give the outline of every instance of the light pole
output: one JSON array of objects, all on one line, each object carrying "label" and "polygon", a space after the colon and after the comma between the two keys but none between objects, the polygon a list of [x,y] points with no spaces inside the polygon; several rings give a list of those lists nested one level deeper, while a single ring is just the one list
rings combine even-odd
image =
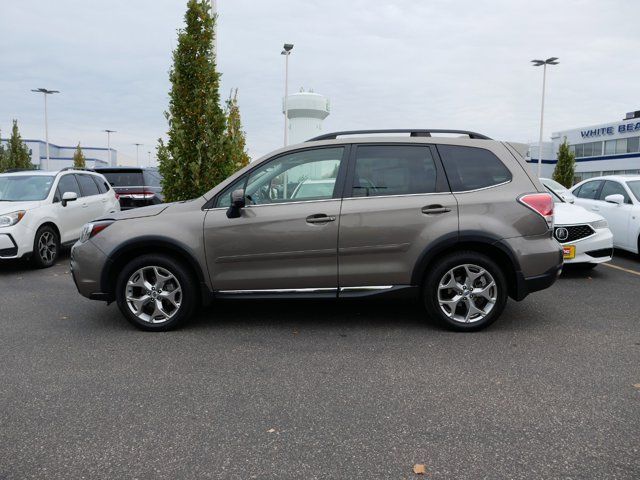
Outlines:
[{"label": "light pole", "polygon": [[144,144],[138,143],[134,143],[134,144],[136,147],[136,166],[139,166],[139,147]]},{"label": "light pole", "polygon": [[110,134],[112,133],[116,133],[116,131],[115,130],[105,129],[102,131],[107,133],[108,153],[108,160],[109,166],[114,166],[116,165],[112,165],[112,161],[110,149]]},{"label": "light pole", "polygon": [[284,101],[284,140],[284,146],[286,147],[288,143],[288,110],[287,106],[288,88],[288,60],[292,49],[294,45],[293,44],[285,43],[282,50],[281,55],[285,55],[285,78]]},{"label": "light pole", "polygon": [[44,97],[44,103],[45,125],[45,131],[46,153],[46,166],[45,170],[49,170],[50,156],[49,152],[48,129],[48,123],[47,100],[47,95],[58,93],[61,93],[56,90],[49,90],[45,88],[40,88],[36,89],[32,89],[31,92],[42,93]]},{"label": "light pole", "polygon": [[559,63],[557,57],[551,57],[545,60],[538,60],[536,59],[532,60],[533,66],[537,67],[539,66],[543,66],[543,75],[542,94],[541,107],[540,128],[539,141],[538,162],[538,166],[537,173],[538,179],[541,175],[542,157],[543,126],[544,114],[545,93],[546,77],[546,69],[547,65],[556,65]]}]

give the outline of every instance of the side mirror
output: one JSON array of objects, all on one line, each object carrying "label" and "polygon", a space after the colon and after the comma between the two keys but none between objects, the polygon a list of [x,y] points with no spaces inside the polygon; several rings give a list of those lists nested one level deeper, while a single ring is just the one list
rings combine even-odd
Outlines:
[{"label": "side mirror", "polygon": [[613,194],[605,197],[605,201],[610,203],[614,203],[620,205],[624,204],[624,196],[621,194]]},{"label": "side mirror", "polygon": [[237,218],[241,216],[241,209],[245,207],[245,194],[244,189],[239,189],[231,192],[231,205],[228,209],[226,214],[228,218]]},{"label": "side mirror", "polygon": [[575,197],[570,193],[566,192],[562,194],[561,197],[565,202],[573,204],[574,202],[575,204]]},{"label": "side mirror", "polygon": [[73,192],[65,192],[62,197],[62,206],[66,208],[67,203],[73,201],[77,201],[78,197],[77,193]]}]

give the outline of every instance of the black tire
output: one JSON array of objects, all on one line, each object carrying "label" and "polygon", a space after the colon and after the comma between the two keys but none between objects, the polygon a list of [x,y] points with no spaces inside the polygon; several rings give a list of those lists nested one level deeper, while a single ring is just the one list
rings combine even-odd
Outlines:
[{"label": "black tire", "polygon": [[[122,270],[116,279],[116,302],[121,312],[128,321],[138,328],[147,331],[167,331],[175,328],[192,316],[198,308],[200,301],[197,291],[197,283],[190,271],[180,262],[169,256],[160,254],[148,254],[131,260]],[[132,286],[129,292],[132,298],[141,299],[137,302],[127,301],[128,283],[131,277],[142,269],[144,280],[148,280],[150,286],[154,281],[153,267],[157,267],[165,279],[169,273],[177,282],[169,279],[168,283],[162,284],[162,280],[157,280],[152,291],[140,286]],[[164,295],[177,294],[178,286],[180,289],[179,296],[175,296],[172,301],[161,295],[165,286]],[[139,317],[132,310],[136,305],[141,307]],[[156,306],[158,300],[162,303],[163,310],[156,310]],[[165,312],[171,314],[170,318],[160,321]],[[162,311],[162,315],[153,317],[153,313]],[[143,295],[149,297],[146,301],[142,299]],[[139,274],[135,279],[140,279]]]},{"label": "black tire", "polygon": [[55,264],[60,252],[60,240],[58,234],[55,229],[50,226],[46,225],[38,229],[34,238],[34,242],[33,251],[31,257],[31,262],[35,268],[48,268]]},{"label": "black tire", "polygon": [[[483,329],[498,319],[506,305],[508,295],[506,282],[504,273],[498,264],[489,257],[483,254],[471,251],[462,251],[446,255],[440,260],[427,272],[423,286],[423,300],[428,316],[447,328],[458,331],[475,331]],[[458,271],[464,272],[463,265],[473,265],[485,270],[492,277],[495,284],[495,290],[491,290],[491,297],[495,296],[495,301],[484,317],[479,313],[473,313],[468,323],[452,318],[444,312],[448,309],[453,316],[464,316],[468,310],[471,301],[474,307],[479,307],[486,311],[490,301],[481,296],[467,292],[458,294],[464,297],[460,302],[456,303],[453,312],[446,305],[441,308],[439,299],[440,281],[453,269],[458,267],[463,270],[454,270],[453,278]],[[458,289],[442,289],[443,299],[453,299],[458,293]],[[479,289],[490,284],[486,281],[490,278],[483,274],[474,281]],[[474,270],[474,275],[481,270]]]}]

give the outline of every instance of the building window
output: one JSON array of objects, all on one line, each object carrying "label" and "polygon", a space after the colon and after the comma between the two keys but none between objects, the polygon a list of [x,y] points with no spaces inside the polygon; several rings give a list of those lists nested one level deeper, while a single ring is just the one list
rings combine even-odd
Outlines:
[{"label": "building window", "polygon": [[628,153],[627,152],[627,141],[626,137],[621,139],[617,139],[616,142],[616,154]]},{"label": "building window", "polygon": [[616,153],[616,140],[609,140],[605,142],[605,155],[612,155]]},{"label": "building window", "polygon": [[640,137],[633,137],[627,139],[627,153],[632,153],[640,151]]}]

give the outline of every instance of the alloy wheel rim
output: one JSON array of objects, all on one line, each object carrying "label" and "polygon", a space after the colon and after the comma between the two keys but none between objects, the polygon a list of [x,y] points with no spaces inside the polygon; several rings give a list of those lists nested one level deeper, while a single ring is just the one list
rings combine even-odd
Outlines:
[{"label": "alloy wheel rim", "polygon": [[438,288],[438,301],[441,311],[450,319],[456,322],[468,324],[478,322],[486,318],[493,309],[497,301],[498,289],[495,281],[491,274],[484,268],[474,264],[462,264],[451,269],[442,276]]},{"label": "alloy wheel rim", "polygon": [[157,266],[146,266],[135,271],[129,278],[126,284],[125,296],[127,305],[132,314],[142,321],[147,323],[158,324],[166,322],[173,318],[180,308],[182,300],[182,290],[179,282],[175,275],[165,268]]},{"label": "alloy wheel rim", "polygon": [[41,258],[44,262],[48,263],[52,262],[55,258],[57,250],[57,245],[53,233],[47,231],[41,234],[38,241],[38,252]]}]

